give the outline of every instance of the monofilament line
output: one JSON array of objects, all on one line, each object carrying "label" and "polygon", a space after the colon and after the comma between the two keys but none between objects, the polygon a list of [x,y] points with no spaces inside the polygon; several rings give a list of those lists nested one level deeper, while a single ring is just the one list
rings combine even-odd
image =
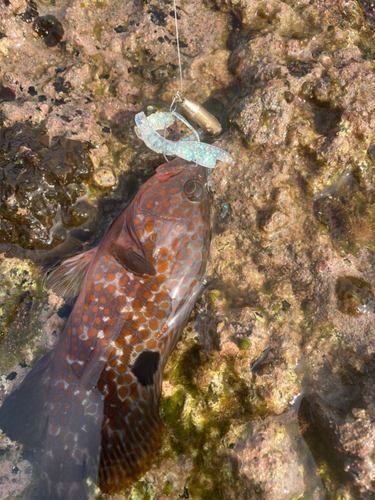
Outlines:
[{"label": "monofilament line", "polygon": [[173,0],[174,4],[174,12],[175,22],[176,38],[177,48],[178,58],[180,77],[180,86],[181,94],[183,90],[182,85],[182,68],[181,61],[180,48],[179,41],[178,24],[177,13],[176,0]]}]

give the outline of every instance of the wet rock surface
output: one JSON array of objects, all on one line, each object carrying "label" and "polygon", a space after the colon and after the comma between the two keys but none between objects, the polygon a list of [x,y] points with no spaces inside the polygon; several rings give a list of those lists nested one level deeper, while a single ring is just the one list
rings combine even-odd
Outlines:
[{"label": "wet rock surface", "polygon": [[[191,499],[331,500],[374,499],[375,352],[373,291],[375,284],[374,187],[375,102],[373,98],[375,49],[370,7],[367,2],[267,0],[183,0],[178,8],[184,87],[195,81],[186,94],[204,104],[220,119],[226,131],[213,143],[234,154],[236,166],[217,165],[210,180],[214,188],[212,242],[207,284],[165,372],[161,410],[166,438],[158,460],[145,476],[126,491],[111,497],[97,493],[97,498],[160,500]],[[0,259],[0,399],[12,390],[41,355],[52,347],[69,313],[69,304],[43,290],[41,266],[85,245],[93,245],[133,192],[164,159],[147,149],[134,135],[134,113],[167,108],[179,85],[172,2],[42,2],[11,0],[0,3],[0,99],[1,251],[11,251]],[[0,445],[0,497],[29,499],[38,481],[26,451],[2,438]],[[105,221],[101,234],[97,229],[99,220]]]}]

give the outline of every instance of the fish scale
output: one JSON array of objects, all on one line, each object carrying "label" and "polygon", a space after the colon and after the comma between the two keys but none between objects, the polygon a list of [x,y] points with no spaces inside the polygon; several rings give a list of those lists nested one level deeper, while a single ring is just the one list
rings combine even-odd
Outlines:
[{"label": "fish scale", "polygon": [[[207,170],[179,159],[158,168],[154,177],[144,184],[132,202],[113,224],[99,247],[65,262],[49,276],[48,285],[54,289],[68,289],[66,274],[83,279],[81,290],[72,312],[55,348],[37,363],[16,391],[7,398],[0,410],[0,426],[10,438],[23,442],[29,441],[29,434],[38,434],[34,429],[46,426],[46,437],[37,498],[41,500],[64,499],[84,500],[88,498],[87,477],[95,485],[97,480],[102,491],[108,493],[118,492],[143,474],[151,464],[162,443],[163,428],[159,412],[163,370],[170,354],[174,348],[200,291],[209,251],[209,200],[205,187]],[[27,410],[23,430],[14,415],[15,411],[21,416]]]}]

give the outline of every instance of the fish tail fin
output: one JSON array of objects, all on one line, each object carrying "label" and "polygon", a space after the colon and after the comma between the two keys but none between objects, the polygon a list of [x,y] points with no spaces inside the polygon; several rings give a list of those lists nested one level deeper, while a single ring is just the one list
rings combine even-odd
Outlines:
[{"label": "fish tail fin", "polygon": [[154,404],[150,405],[150,400],[146,403],[133,401],[129,404],[125,404],[130,400],[125,400],[120,412],[107,423],[103,425],[101,453],[99,468],[99,486],[102,492],[112,494],[123,489],[136,480],[148,470],[154,460],[162,444],[163,434],[163,425],[159,415],[158,405],[155,401],[156,397],[151,399]]},{"label": "fish tail fin", "polygon": [[12,441],[16,441],[27,446],[39,440],[43,433],[46,423],[47,415],[44,409],[46,398],[50,384],[50,366],[55,352],[51,351],[42,358],[41,358],[19,386],[5,399],[0,408],[0,428]]},{"label": "fish tail fin", "polygon": [[83,484],[80,480],[68,483],[60,483],[51,485],[49,478],[47,474],[41,473],[40,479],[38,493],[36,500],[57,500],[61,499],[68,500],[87,500],[88,496]]}]

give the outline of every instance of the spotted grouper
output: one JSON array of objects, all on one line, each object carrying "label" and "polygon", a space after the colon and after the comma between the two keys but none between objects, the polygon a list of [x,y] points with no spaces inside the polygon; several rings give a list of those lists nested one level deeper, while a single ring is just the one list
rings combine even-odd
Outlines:
[{"label": "spotted grouper", "polygon": [[48,278],[47,286],[62,294],[75,294],[80,284],[80,292],[68,321],[54,349],[40,359],[18,388],[6,398],[0,410],[0,427],[10,438],[28,446],[41,441],[42,452],[37,500],[79,500],[91,497],[97,483],[103,492],[113,493],[122,489],[143,474],[151,464],[162,443],[163,428],[158,409],[161,391],[163,369],[178,340],[201,289],[209,250],[209,196],[206,189],[206,169],[179,159],[157,168],[156,174],[143,185],[134,199],[116,220],[99,246],[62,263]]}]

